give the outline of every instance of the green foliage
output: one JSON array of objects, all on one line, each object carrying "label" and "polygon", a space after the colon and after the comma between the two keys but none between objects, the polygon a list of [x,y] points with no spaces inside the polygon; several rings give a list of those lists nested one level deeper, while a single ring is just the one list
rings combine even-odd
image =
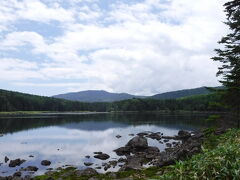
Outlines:
[{"label": "green foliage", "polygon": [[[184,162],[180,161],[175,165],[167,167],[164,172],[162,176],[158,177],[158,179],[170,180],[171,179],[180,179],[184,180],[197,179],[207,180],[214,179],[240,179],[240,131],[238,130],[231,130],[231,131],[220,137],[215,136],[211,136],[207,141],[204,146],[204,153],[193,156],[192,158]],[[213,139],[215,140],[217,145],[209,147],[209,141],[213,141]]]},{"label": "green foliage", "polygon": [[201,95],[192,96],[178,99],[154,100],[156,99],[143,99],[135,98],[121,101],[113,102],[86,103],[85,102],[71,101],[49,97],[45,97],[26,94],[15,92],[0,90],[0,112],[19,111],[95,111],[99,112],[124,111],[170,111],[174,111],[178,110],[183,111],[221,111],[225,110],[221,107],[213,107],[209,105],[213,102],[218,102],[219,97],[215,94]]},{"label": "green foliage", "polygon": [[218,120],[218,118],[219,120],[221,116],[219,115],[210,115],[206,120],[206,122],[214,122]]},{"label": "green foliage", "polygon": [[232,0],[224,4],[227,17],[227,21],[226,23],[230,29],[230,33],[221,39],[220,44],[224,45],[224,48],[220,49],[216,49],[217,56],[212,58],[214,61],[218,61],[222,64],[219,68],[217,75],[222,77],[221,83],[223,84],[225,88],[218,91],[222,98],[223,102],[227,105],[233,110],[238,113],[240,113],[240,42],[239,44],[240,36],[240,4],[239,0]]}]

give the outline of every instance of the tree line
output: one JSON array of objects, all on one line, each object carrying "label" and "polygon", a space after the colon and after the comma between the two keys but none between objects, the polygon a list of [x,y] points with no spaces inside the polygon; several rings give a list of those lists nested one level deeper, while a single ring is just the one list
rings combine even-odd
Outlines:
[{"label": "tree line", "polygon": [[219,100],[219,96],[213,94],[192,96],[184,98],[176,99],[159,100],[153,99],[143,99],[135,98],[121,101],[113,102],[102,102],[90,103],[74,101],[70,101],[56,98],[39,96],[21,93],[3,90],[0,90],[0,112],[13,111],[75,111],[94,111],[98,112],[121,111],[161,111],[159,110],[170,111],[182,110],[189,111],[222,111],[225,109],[216,105]]}]

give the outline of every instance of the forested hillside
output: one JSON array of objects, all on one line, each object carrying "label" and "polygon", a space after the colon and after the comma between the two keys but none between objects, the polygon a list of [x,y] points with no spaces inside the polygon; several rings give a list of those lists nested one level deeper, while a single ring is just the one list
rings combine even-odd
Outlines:
[{"label": "forested hillside", "polygon": [[203,87],[199,88],[189,89],[175,91],[158,94],[151,96],[137,96],[125,93],[111,93],[106,91],[100,90],[92,90],[76,92],[69,93],[57,95],[56,95],[52,97],[68,100],[84,102],[110,102],[126,100],[136,98],[142,98],[140,99],[147,98],[156,99],[160,100],[169,99],[173,99],[197,95],[209,94],[210,92],[207,88]]},{"label": "forested hillside", "polygon": [[151,98],[156,99],[174,99],[184,97],[190,96],[197,95],[209,94],[211,92],[205,87],[201,87],[199,88],[191,89],[187,89],[175,91],[163,93],[154,95],[155,96],[151,96]]},{"label": "forested hillside", "polygon": [[218,107],[213,104],[218,101],[218,96],[213,94],[205,95],[192,96],[184,98],[174,99],[161,100],[149,99],[144,99],[136,98],[127,100],[111,102],[88,103],[58,99],[50,97],[45,97],[15,92],[3,90],[0,90],[0,112],[7,111],[95,111],[99,112],[112,111],[154,111],[161,110],[172,111],[176,110],[197,111],[209,111],[224,110]]},{"label": "forested hillside", "polygon": [[52,97],[59,98],[69,100],[87,102],[110,102],[123,100],[135,98],[136,96],[130,94],[124,93],[111,93],[106,91],[100,90],[89,90],[87,91],[76,92],[70,93],[62,94],[54,96]]}]

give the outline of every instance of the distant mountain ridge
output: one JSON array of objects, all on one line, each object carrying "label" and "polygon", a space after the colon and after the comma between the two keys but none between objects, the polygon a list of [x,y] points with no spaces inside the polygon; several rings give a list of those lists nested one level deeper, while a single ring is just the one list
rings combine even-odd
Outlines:
[{"label": "distant mountain ridge", "polygon": [[53,96],[53,97],[63,99],[75,101],[90,102],[111,102],[125,100],[135,98],[146,98],[163,100],[164,99],[175,99],[190,96],[196,95],[209,94],[210,92],[207,88],[203,87],[199,87],[201,88],[188,89],[175,91],[158,94],[151,96],[137,96],[126,93],[111,93],[106,91],[100,90],[92,90],[76,92],[63,94]]},{"label": "distant mountain ridge", "polygon": [[90,102],[109,102],[118,101],[135,98],[136,96],[130,94],[124,93],[112,93],[102,90],[86,90],[88,91],[83,91],[70,93],[62,94],[53,96],[53,97],[58,98],[75,101]]}]

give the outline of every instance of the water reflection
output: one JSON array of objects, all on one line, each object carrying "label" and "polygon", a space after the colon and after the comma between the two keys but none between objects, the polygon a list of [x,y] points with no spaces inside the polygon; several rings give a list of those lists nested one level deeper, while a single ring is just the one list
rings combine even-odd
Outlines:
[{"label": "water reflection", "polygon": [[[135,133],[134,134],[145,131],[161,132],[165,135],[176,135],[179,129],[192,130],[203,127],[207,124],[203,121],[207,115],[205,114],[155,114],[151,113],[143,114],[108,114],[86,115],[76,116],[78,115],[68,115],[39,117],[5,118],[0,118],[0,132],[6,134],[2,137],[0,137],[0,162],[3,162],[5,155],[12,159],[20,158],[28,160],[17,168],[8,168],[7,164],[3,163],[0,167],[0,175],[6,175],[13,174],[17,169],[31,165],[39,166],[39,171],[35,174],[42,174],[48,167],[44,167],[40,165],[41,160],[47,159],[51,161],[52,163],[50,167],[55,168],[68,164],[76,166],[80,168],[84,167],[84,162],[92,162],[94,163],[93,167],[100,165],[104,162],[108,162],[110,159],[103,161],[92,158],[94,153],[92,152],[101,151],[110,155],[112,159],[117,158],[117,157],[113,150],[126,144],[126,142],[132,138],[129,134]],[[164,149],[165,145],[161,144],[154,140],[148,139],[150,145],[159,147],[160,151]],[[116,138],[116,135],[122,135],[120,139]],[[86,155],[91,155],[90,159],[85,158]],[[29,155],[33,155],[34,157],[30,159]],[[116,168],[109,170],[118,170]]]}]

